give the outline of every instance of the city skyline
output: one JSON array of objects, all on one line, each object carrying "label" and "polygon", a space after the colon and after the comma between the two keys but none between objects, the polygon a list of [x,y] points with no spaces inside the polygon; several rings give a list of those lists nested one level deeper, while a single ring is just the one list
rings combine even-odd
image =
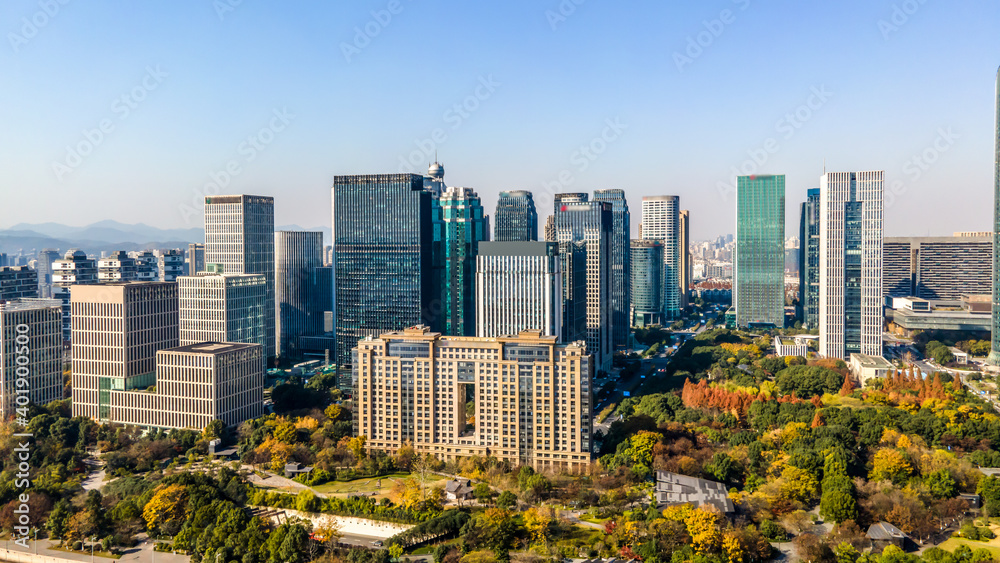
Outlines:
[{"label": "city skyline", "polygon": [[[161,227],[196,227],[201,210],[196,203],[209,183],[225,184],[218,192],[280,196],[275,224],[328,225],[323,213],[334,175],[398,172],[403,161],[421,174],[436,158],[450,167],[450,184],[475,188],[492,217],[500,190],[531,189],[539,209],[548,209],[553,192],[622,188],[634,210],[645,195],[680,195],[693,212],[692,241],[729,233],[728,222],[710,219],[734,214],[734,170],[749,162],[753,173],[786,175],[790,201],[800,201],[828,169],[886,169],[886,235],[937,235],[989,225],[988,207],[963,205],[988,193],[992,174],[992,85],[1000,39],[988,28],[1000,8],[982,1],[957,9],[922,3],[913,14],[894,14],[892,2],[852,3],[848,6],[767,6],[741,0],[710,6],[604,6],[584,3],[565,16],[557,7],[514,2],[499,6],[466,7],[460,17],[446,6],[432,8],[405,3],[384,25],[375,19],[388,5],[322,6],[298,12],[245,4],[221,11],[211,5],[148,7],[134,13],[96,6],[74,10],[64,7],[31,34],[35,2],[3,6],[10,48],[0,53],[0,62],[16,87],[6,91],[7,106],[23,108],[9,117],[9,127],[24,132],[1,141],[9,185],[28,187],[8,192],[0,229],[22,222],[86,223],[125,216]],[[509,49],[462,51],[451,44],[506,36],[517,25],[520,40]],[[752,40],[773,22],[789,31],[781,47]],[[108,38],[69,53],[65,48],[76,36],[96,32]],[[404,93],[383,77],[396,75],[420,84],[419,93]],[[729,85],[753,77],[761,85],[734,97]],[[65,147],[79,145],[87,152],[77,164]],[[65,205],[40,207],[39,194],[60,199]],[[327,87],[329,82],[358,84],[349,91]],[[451,26],[448,34],[427,34],[434,26]],[[590,41],[598,28],[612,43]],[[190,35],[175,33],[181,21],[192,28]],[[940,202],[937,196],[945,188],[956,196]],[[798,219],[788,212],[786,229],[794,229]],[[818,49],[834,40],[840,49]],[[379,33],[359,39],[367,27]],[[152,201],[163,211],[148,213]]]}]

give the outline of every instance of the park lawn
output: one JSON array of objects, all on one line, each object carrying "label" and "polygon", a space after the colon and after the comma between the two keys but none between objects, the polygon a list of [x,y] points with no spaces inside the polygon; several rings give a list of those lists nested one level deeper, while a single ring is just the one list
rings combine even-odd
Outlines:
[{"label": "park lawn", "polygon": [[992,554],[995,560],[1000,560],[1000,546],[995,545],[995,539],[988,542],[974,541],[962,538],[952,537],[937,546],[947,551],[952,552],[961,545],[965,545],[974,551],[981,548],[986,549]]},{"label": "park lawn", "polygon": [[[406,473],[395,473],[378,477],[357,479],[349,481],[331,481],[322,485],[312,487],[316,492],[327,494],[340,494],[349,495],[377,493],[377,496],[383,496],[389,493],[394,483],[411,477],[413,475]],[[443,487],[447,480],[442,478],[428,482],[427,487]],[[376,486],[381,478],[381,490]]]},{"label": "park lawn", "polygon": [[[50,546],[45,549],[56,551],[60,551],[70,553],[89,555],[92,553],[89,550],[75,551],[71,549],[54,546]],[[121,554],[113,554],[106,552],[98,551],[94,551],[92,555],[99,557],[117,559],[121,558]]]}]

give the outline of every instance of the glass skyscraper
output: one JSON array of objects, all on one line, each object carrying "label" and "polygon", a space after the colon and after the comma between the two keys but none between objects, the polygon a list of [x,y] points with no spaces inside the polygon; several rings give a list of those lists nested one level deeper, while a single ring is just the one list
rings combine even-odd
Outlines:
[{"label": "glass skyscraper", "polygon": [[323,309],[314,308],[316,287],[315,270],[323,265],[323,232],[275,231],[276,296],[276,327],[278,356],[299,358],[299,337],[322,333]]},{"label": "glass skyscraper", "polygon": [[538,241],[538,218],[532,194],[531,192],[522,190],[500,192],[495,215],[495,227],[494,240],[499,241]]},{"label": "glass skyscraper", "polygon": [[414,174],[336,176],[332,190],[332,212],[334,254],[336,359],[338,363],[350,363],[352,350],[360,339],[420,324],[430,324],[431,302],[435,299],[432,252],[432,194],[424,189],[424,177]]},{"label": "glass skyscraper", "polygon": [[995,94],[997,99],[995,133],[996,133],[994,170],[995,176],[994,201],[993,263],[992,290],[992,350],[987,361],[992,365],[1000,365],[1000,69],[998,69]]},{"label": "glass skyscraper", "polygon": [[820,247],[819,267],[820,281],[818,326],[820,335],[819,352],[821,356],[848,360],[852,353],[882,356],[883,297],[882,286],[883,202],[883,171],[878,171],[827,173],[821,178],[820,197]]},{"label": "glass skyscraper", "polygon": [[632,325],[638,327],[644,327],[650,325],[663,323],[662,302],[663,242],[656,240],[646,240],[639,239],[632,240],[630,249],[631,273]]},{"label": "glass skyscraper", "polygon": [[433,307],[431,313],[438,317],[430,324],[434,330],[450,336],[475,336],[476,330],[475,311],[475,273],[479,242],[488,240],[488,224],[479,196],[471,188],[449,187],[433,203],[434,227],[435,269],[439,274],[436,285],[440,307]]},{"label": "glass skyscraper", "polygon": [[785,214],[785,175],[757,175],[737,177],[737,199],[736,252],[734,268],[735,287],[734,298],[736,325],[740,327],[783,327],[784,319],[784,236]]},{"label": "glass skyscraper", "polygon": [[819,304],[819,255],[820,233],[820,191],[817,187],[807,190],[807,200],[801,204],[799,255],[799,295],[798,316],[805,328],[814,328],[818,326]]},{"label": "glass skyscraper", "polygon": [[662,315],[661,322],[679,317],[682,306],[681,292],[682,280],[681,263],[685,259],[681,241],[680,204],[678,196],[647,196],[642,198],[642,221],[641,238],[645,240],[659,240],[662,244],[662,271],[660,277],[661,285],[660,296]]},{"label": "glass skyscraper", "polygon": [[611,203],[612,221],[612,229],[609,248],[610,289],[612,336],[612,344],[615,349],[623,349],[627,347],[629,334],[631,301],[630,274],[630,215],[624,190],[619,189],[594,190],[593,200]]}]

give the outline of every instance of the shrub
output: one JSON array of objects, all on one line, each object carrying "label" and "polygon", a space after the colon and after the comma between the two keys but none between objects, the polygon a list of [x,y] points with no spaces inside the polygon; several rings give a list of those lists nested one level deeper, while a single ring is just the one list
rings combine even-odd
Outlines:
[{"label": "shrub", "polygon": [[787,534],[783,527],[775,522],[774,521],[765,519],[760,523],[760,533],[767,539],[773,541],[785,541],[787,538]]},{"label": "shrub", "polygon": [[77,551],[81,551],[83,547],[83,542],[78,540],[73,542],[72,546],[72,550]]}]

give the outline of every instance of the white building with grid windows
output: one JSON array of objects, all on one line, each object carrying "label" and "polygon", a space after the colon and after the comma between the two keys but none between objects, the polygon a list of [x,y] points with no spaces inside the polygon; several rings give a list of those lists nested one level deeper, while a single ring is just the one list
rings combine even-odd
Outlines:
[{"label": "white building with grid windows", "polygon": [[683,284],[682,262],[685,258],[681,243],[681,229],[680,204],[678,196],[645,196],[642,200],[642,215],[641,238],[645,240],[656,240],[662,243],[663,269],[660,279],[662,284],[661,297],[664,319],[672,319],[678,317],[682,308],[681,288]]},{"label": "white building with grid windows", "polygon": [[17,406],[25,406],[28,402],[41,405],[63,398],[62,344],[62,309],[60,300],[44,299],[19,299],[0,303],[0,420],[6,420],[15,415]]},{"label": "white building with grid windows", "polygon": [[182,276],[177,279],[179,299],[179,338],[181,346],[205,342],[229,342],[266,344],[266,280],[264,275],[202,273],[194,276]]},{"label": "white building with grid windows", "polygon": [[478,337],[492,337],[517,334],[524,330],[540,330],[543,335],[562,337],[562,272],[557,243],[526,241],[512,242],[480,242],[476,268],[476,316]]}]

